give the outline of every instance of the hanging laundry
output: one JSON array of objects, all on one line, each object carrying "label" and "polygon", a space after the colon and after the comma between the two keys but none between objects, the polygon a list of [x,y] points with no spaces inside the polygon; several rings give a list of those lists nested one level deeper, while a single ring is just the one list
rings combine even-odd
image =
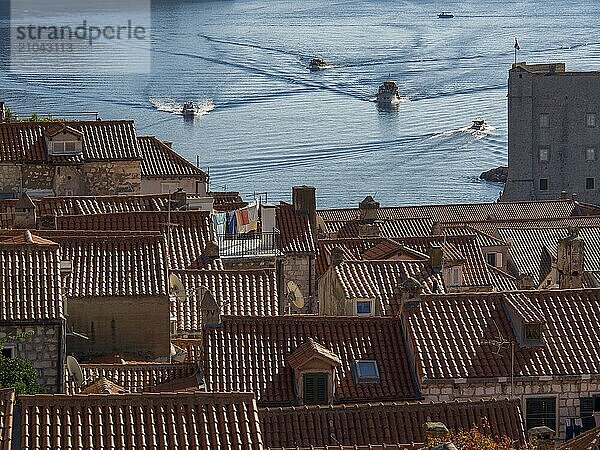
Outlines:
[{"label": "hanging laundry", "polygon": [[248,231],[249,220],[248,215],[248,209],[247,207],[240,209],[235,211],[235,215],[236,219],[237,229],[239,233],[247,233]]},{"label": "hanging laundry", "polygon": [[213,215],[213,218],[215,227],[215,231],[218,237],[223,237],[226,233],[227,221],[227,217],[226,213],[217,213]]},{"label": "hanging laundry", "polygon": [[248,210],[248,217],[249,223],[247,227],[247,231],[257,231],[258,227],[258,221],[259,217],[258,210],[258,204],[256,200],[252,201],[254,202],[250,202],[247,208]]},{"label": "hanging laundry", "polygon": [[229,235],[231,236],[235,236],[237,231],[236,220],[236,216],[235,212],[227,212],[227,230]]}]

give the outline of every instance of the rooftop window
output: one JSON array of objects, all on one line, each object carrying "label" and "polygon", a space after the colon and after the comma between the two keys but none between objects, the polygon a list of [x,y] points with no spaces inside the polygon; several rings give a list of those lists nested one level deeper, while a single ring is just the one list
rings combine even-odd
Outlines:
[{"label": "rooftop window", "polygon": [[356,315],[363,316],[372,316],[373,314],[373,301],[371,300],[357,300],[356,303]]},{"label": "rooftop window", "polygon": [[542,191],[547,191],[548,189],[548,179],[546,178],[540,178],[539,181],[539,190]]},{"label": "rooftop window", "polygon": [[356,383],[377,383],[380,381],[380,377],[378,369],[377,361],[373,360],[356,360],[355,363],[355,379]]},{"label": "rooftop window", "polygon": [[542,336],[542,324],[526,324],[524,328],[524,343],[530,345],[537,345],[541,344]]},{"label": "rooftop window", "polygon": [[305,404],[326,404],[328,401],[328,373],[324,372],[310,372],[303,374],[303,399]]},{"label": "rooftop window", "polygon": [[586,178],[586,189],[589,190],[593,190],[595,187],[595,178],[591,177],[587,177],[589,178]]}]

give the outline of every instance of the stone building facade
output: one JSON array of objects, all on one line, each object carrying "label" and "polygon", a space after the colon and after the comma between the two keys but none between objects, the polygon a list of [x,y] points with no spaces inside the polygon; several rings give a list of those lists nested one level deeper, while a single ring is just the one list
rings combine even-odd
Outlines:
[{"label": "stone building facade", "polygon": [[597,205],[600,201],[600,72],[565,72],[565,63],[537,64],[516,63],[509,72],[508,89],[509,168],[508,179],[500,201],[547,200],[559,198],[562,192],[577,193],[580,200]]}]

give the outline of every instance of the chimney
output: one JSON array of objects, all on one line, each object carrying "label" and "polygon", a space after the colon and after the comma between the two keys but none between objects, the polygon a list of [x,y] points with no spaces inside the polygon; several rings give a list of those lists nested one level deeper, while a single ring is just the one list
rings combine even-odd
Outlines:
[{"label": "chimney", "polygon": [[337,266],[341,265],[344,261],[344,256],[342,248],[336,246],[332,249],[331,254],[331,266]]},{"label": "chimney", "polygon": [[21,196],[15,205],[14,228],[36,228],[37,217],[36,214],[36,207],[35,205],[27,193],[23,192]]},{"label": "chimney", "polygon": [[178,190],[172,193],[171,194],[171,210],[176,209],[184,209],[187,204],[187,193],[180,188]]},{"label": "chimney", "polygon": [[420,282],[412,277],[410,277],[400,284],[396,290],[397,294],[396,294],[400,304],[396,306],[401,314],[406,309],[416,308],[420,307],[420,297],[423,288]]},{"label": "chimney", "polygon": [[423,426],[424,432],[428,446],[432,446],[438,444],[447,442],[449,437],[449,431],[443,422],[438,422],[426,421]]},{"label": "chimney", "polygon": [[222,326],[221,314],[221,310],[220,306],[213,295],[209,290],[205,290],[201,302],[201,308],[202,320],[203,328],[214,328]]},{"label": "chimney", "polygon": [[550,428],[546,426],[539,426],[529,429],[528,432],[529,442],[531,442],[534,437],[537,441],[537,445],[535,448],[538,450],[554,450],[555,446],[555,442],[554,437],[556,432]]},{"label": "chimney", "polygon": [[370,224],[374,223],[377,218],[377,213],[380,207],[380,203],[375,201],[372,196],[367,196],[363,201],[359,203],[359,217],[360,221],[364,224]]},{"label": "chimney", "polygon": [[434,221],[432,225],[432,228],[431,235],[435,236],[439,236],[443,234],[442,226],[440,222],[436,221]]},{"label": "chimney", "polygon": [[443,254],[443,249],[441,245],[436,244],[432,244],[429,250],[430,263],[434,274],[438,274],[442,272]]},{"label": "chimney", "polygon": [[205,259],[211,260],[212,259],[218,259],[220,256],[220,250],[217,242],[213,241],[207,241],[206,245],[202,251],[202,258]]},{"label": "chimney", "polygon": [[530,274],[520,274],[517,278],[516,282],[517,284],[517,289],[522,290],[534,290],[535,288],[533,276]]},{"label": "chimney", "polygon": [[375,223],[360,223],[358,229],[358,237],[376,237],[380,236],[380,231],[379,226]]},{"label": "chimney", "polygon": [[557,267],[559,289],[567,289],[582,288],[584,265],[584,253],[585,241],[579,235],[579,229],[576,227],[569,227],[569,234],[566,238],[560,239],[558,244]]},{"label": "chimney", "polygon": [[292,187],[292,201],[296,215],[303,215],[308,217],[313,235],[316,236],[317,229],[316,216],[316,187],[303,185],[301,186],[296,186]]},{"label": "chimney", "polygon": [[562,192],[561,190],[560,199],[563,200],[567,200],[568,198],[568,192],[563,190]]},{"label": "chimney", "polygon": [[574,202],[577,202],[578,200],[578,194],[575,192],[573,192],[571,196],[571,200]]},{"label": "chimney", "polygon": [[166,140],[162,141],[163,143],[163,144],[172,149],[173,142],[171,141]]}]

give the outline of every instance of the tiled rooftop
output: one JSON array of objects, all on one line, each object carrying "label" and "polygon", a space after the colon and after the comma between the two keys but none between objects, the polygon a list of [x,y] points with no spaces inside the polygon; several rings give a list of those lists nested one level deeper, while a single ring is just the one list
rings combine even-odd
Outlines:
[{"label": "tiled rooftop", "polygon": [[80,363],[83,372],[84,382],[84,386],[77,386],[73,380],[66,380],[66,394],[76,394],[82,392],[91,384],[103,378],[121,387],[127,391],[132,393],[137,392],[148,391],[159,385],[170,381],[187,377],[196,373],[197,369],[197,364],[185,363],[181,364],[175,363],[136,363],[114,364],[90,364]]},{"label": "tiled rooftop", "polygon": [[99,394],[71,396],[61,395],[46,395],[22,396],[21,429],[22,448],[35,449],[59,448],[64,449],[173,449],[207,450],[230,449],[263,449],[263,444],[255,401],[252,394],[240,393],[145,393],[141,394],[119,394],[113,395]]},{"label": "tiled rooftop", "polygon": [[507,400],[437,403],[374,403],[330,406],[309,406],[299,407],[265,408],[259,410],[265,444],[269,447],[301,447],[345,445],[354,445],[409,444],[415,442],[425,442],[426,438],[423,432],[424,423],[430,421],[441,421],[452,431],[470,428],[475,425],[483,429],[484,418],[487,418],[493,435],[507,435],[522,444],[525,440],[519,400]]},{"label": "tiled rooftop", "polygon": [[316,253],[316,247],[308,217],[303,215],[298,215],[295,213],[294,206],[288,203],[282,202],[277,206],[276,213],[276,227],[280,232],[280,242],[279,249],[285,253]]},{"label": "tiled rooftop", "polygon": [[[443,296],[422,296],[420,309],[412,309],[408,317],[409,331],[415,349],[419,376],[431,380],[442,379],[511,377],[510,341],[519,342],[519,336],[515,336],[508,317],[508,300],[527,317],[533,317],[536,322],[541,314],[545,323],[542,346],[515,346],[514,376],[550,376],[596,374],[600,373],[600,360],[597,355],[600,344],[600,289],[585,290],[541,291],[524,291],[520,293],[468,294],[450,294]],[[509,342],[500,348],[492,343],[493,339]],[[525,297],[528,301],[526,307],[520,306]]]},{"label": "tiled rooftop", "polygon": [[597,450],[600,446],[600,427],[596,427],[583,433],[573,439],[569,440],[558,446],[557,445],[557,450]]},{"label": "tiled rooftop", "polygon": [[72,215],[81,215],[141,211],[168,211],[168,194],[153,194],[151,195],[130,195],[108,196],[82,196],[60,197],[46,197],[35,202],[38,208],[37,213],[38,217],[45,215],[55,216]]},{"label": "tiled rooftop", "polygon": [[[209,213],[204,211],[172,211],[169,215],[167,211],[137,212],[65,216],[57,217],[57,228],[64,230],[102,230],[113,231],[117,230],[136,231],[161,231],[167,242],[167,234],[170,229],[169,241],[170,245],[169,264],[172,269],[222,269],[222,263],[220,259],[212,259],[202,258],[202,252],[209,241],[213,240],[212,222]],[[170,227],[166,225],[170,223]]]},{"label": "tiled rooftop", "polygon": [[208,288],[222,308],[222,314],[228,315],[253,316],[277,315],[279,309],[277,283],[277,272],[273,269],[264,269],[260,270],[195,270],[173,271],[181,280],[186,290],[186,299],[182,301],[172,300],[172,315],[177,317],[177,326],[178,332],[183,334],[200,332],[202,328],[201,319],[201,304],[204,288]]},{"label": "tiled rooftop", "polygon": [[[385,318],[326,317],[295,315],[288,316],[254,317],[223,317],[223,327],[206,329],[204,333],[204,375],[208,391],[246,390],[256,393],[260,404],[296,404],[293,370],[287,361],[287,357],[310,338],[338,356],[342,364],[336,368],[337,380],[335,401],[340,402],[412,399],[419,397],[409,366],[400,324],[396,319]],[[381,383],[355,384],[352,374],[353,361],[361,359],[377,360]]]},{"label": "tiled rooftop", "polygon": [[[140,160],[140,151],[137,143],[133,121],[89,121],[67,122],[37,122],[22,122],[0,123],[0,162],[45,162],[52,158],[47,155],[44,133],[50,129],[54,129],[58,126],[65,126],[82,133],[83,137],[83,160]],[[55,159],[81,161],[81,157],[61,157]]]},{"label": "tiled rooftop", "polygon": [[162,141],[154,136],[145,136],[137,138],[142,159],[141,170],[142,177],[177,177],[182,176],[189,177],[191,176],[196,177],[200,180],[207,180],[207,174],[203,171],[177,153]]},{"label": "tiled rooftop", "polygon": [[32,320],[36,321],[59,320],[63,318],[63,304],[61,294],[61,275],[59,269],[59,245],[31,234],[28,230],[17,234],[4,236],[0,235],[0,265],[2,269],[2,275],[0,279],[0,322],[23,321]]},{"label": "tiled rooftop", "polygon": [[[571,200],[552,200],[544,201],[505,202],[469,204],[422,205],[416,206],[382,207],[378,210],[378,219],[428,218],[438,222],[468,222],[473,221],[517,219],[533,219],[551,217],[567,217],[586,214],[593,211],[581,208],[579,204]],[[358,219],[358,208],[318,210],[318,214],[327,222],[349,221]]]},{"label": "tiled rooftop", "polygon": [[[424,218],[384,219],[376,221],[374,225],[378,231],[378,235],[382,237],[390,237],[394,238],[398,237],[425,236],[430,235],[434,221],[430,218],[426,217]],[[330,235],[334,235],[338,238],[354,238],[360,235],[361,222],[357,220],[349,221],[337,221],[325,222],[326,226],[326,232]]]},{"label": "tiled rooftop", "polygon": [[0,450],[11,450],[12,427],[13,419],[13,412],[15,400],[15,393],[13,389],[0,389]]}]

